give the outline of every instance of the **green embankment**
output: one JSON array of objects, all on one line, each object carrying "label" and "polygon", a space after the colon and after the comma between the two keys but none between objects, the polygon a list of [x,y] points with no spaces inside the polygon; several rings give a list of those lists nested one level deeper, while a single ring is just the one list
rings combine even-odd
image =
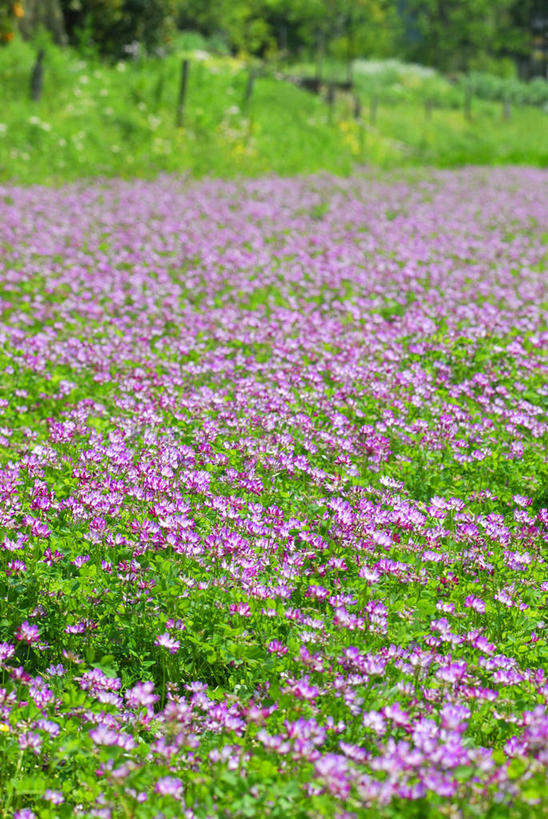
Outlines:
[{"label": "green embankment", "polygon": [[[473,98],[470,117],[464,112],[463,93],[442,78],[410,67],[391,74],[389,80],[356,68],[355,79],[362,106],[361,120],[355,121],[353,96],[339,92],[331,112],[323,96],[317,97],[280,78],[295,69],[276,68],[256,78],[248,106],[245,102],[249,71],[243,60],[180,50],[164,58],[149,58],[110,65],[91,59],[85,60],[70,50],[47,45],[42,96],[38,103],[30,100],[29,81],[37,46],[16,41],[0,52],[0,181],[28,182],[62,182],[88,175],[153,176],[161,172],[191,172],[198,176],[254,175],[271,172],[287,175],[324,170],[346,174],[358,163],[384,167],[422,164],[449,167],[466,164],[548,164],[547,113],[540,107],[512,105],[505,118],[502,103]],[[191,59],[183,128],[175,125],[181,61],[185,55]],[[431,99],[435,106],[429,112],[424,102]]]}]

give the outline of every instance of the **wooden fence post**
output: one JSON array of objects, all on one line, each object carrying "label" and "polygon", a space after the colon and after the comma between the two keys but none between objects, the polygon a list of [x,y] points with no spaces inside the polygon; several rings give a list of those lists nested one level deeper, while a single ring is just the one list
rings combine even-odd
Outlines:
[{"label": "wooden fence post", "polygon": [[42,48],[38,53],[38,54],[31,73],[30,86],[30,91],[31,99],[36,102],[40,100],[43,88],[43,69],[44,51]]},{"label": "wooden fence post", "polygon": [[249,69],[248,78],[245,93],[244,99],[243,106],[244,111],[247,110],[252,97],[255,79],[256,74],[253,67]]},{"label": "wooden fence post", "polygon": [[377,116],[378,100],[377,95],[372,95],[370,103],[370,124],[375,126]]},{"label": "wooden fence post", "polygon": [[466,119],[470,120],[472,117],[472,95],[470,90],[468,87],[465,89],[464,104],[464,112]]},{"label": "wooden fence post", "polygon": [[354,78],[353,73],[353,61],[350,59],[347,64],[347,81],[348,85],[350,88],[352,87]]},{"label": "wooden fence post", "polygon": [[184,112],[188,79],[189,67],[189,60],[185,58],[182,62],[181,75],[176,118],[176,127],[182,127],[184,120]]},{"label": "wooden fence post", "polygon": [[326,101],[329,107],[329,121],[331,122],[333,118],[334,107],[335,101],[335,87],[334,83],[330,82],[328,86],[327,92]]},{"label": "wooden fence post", "polygon": [[322,80],[323,68],[324,39],[324,35],[320,28],[317,32],[316,53],[316,79],[318,84],[318,88]]},{"label": "wooden fence post", "polygon": [[365,137],[365,128],[362,116],[362,106],[361,99],[358,93],[354,93],[354,111],[353,109],[354,118],[358,126],[359,152],[359,158],[360,162],[364,160]]}]

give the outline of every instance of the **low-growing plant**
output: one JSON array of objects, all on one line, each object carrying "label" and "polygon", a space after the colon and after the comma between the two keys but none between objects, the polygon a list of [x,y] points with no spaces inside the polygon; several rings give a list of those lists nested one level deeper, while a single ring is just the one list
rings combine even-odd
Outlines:
[{"label": "low-growing plant", "polygon": [[0,600],[0,815],[17,819],[80,817],[385,817],[526,817],[545,814],[548,758],[546,580],[547,501],[546,434],[545,172],[536,169],[461,169],[378,174],[197,182],[169,175],[154,180],[80,182],[62,187],[0,187]]}]

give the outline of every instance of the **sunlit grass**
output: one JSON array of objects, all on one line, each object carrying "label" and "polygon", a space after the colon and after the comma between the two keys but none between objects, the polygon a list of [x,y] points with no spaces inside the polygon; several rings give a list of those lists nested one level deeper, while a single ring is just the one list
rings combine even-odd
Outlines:
[{"label": "sunlit grass", "polygon": [[[444,166],[501,163],[547,165],[548,155],[544,137],[547,115],[541,108],[513,107],[507,120],[499,103],[473,100],[471,119],[455,103],[454,93],[444,101],[440,77],[419,79],[411,72],[404,96],[393,95],[395,86],[374,88],[357,75],[356,81],[362,104],[362,119],[354,121],[354,96],[338,92],[331,112],[323,95],[315,96],[280,78],[280,72],[257,76],[249,105],[245,101],[249,69],[244,61],[229,57],[209,56],[203,52],[177,52],[163,59],[151,58],[111,65],[82,60],[71,51],[47,46],[42,100],[31,102],[28,83],[36,48],[18,41],[0,53],[0,179],[24,182],[61,182],[85,176],[154,176],[162,172],[189,172],[197,176],[259,175],[268,172],[289,175],[324,170],[346,175],[357,163],[390,167],[410,164]],[[175,127],[181,60],[185,55],[192,59],[182,128]],[[424,105],[427,93],[438,101],[429,116]],[[434,83],[439,93],[433,94],[430,84]]]}]

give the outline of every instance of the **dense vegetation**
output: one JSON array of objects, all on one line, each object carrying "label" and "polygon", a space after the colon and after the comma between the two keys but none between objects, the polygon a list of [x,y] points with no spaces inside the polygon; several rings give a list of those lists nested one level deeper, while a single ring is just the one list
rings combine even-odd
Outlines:
[{"label": "dense vegetation", "polygon": [[[0,819],[264,819],[526,819],[548,815],[547,545],[548,541],[546,215],[548,85],[545,79],[517,80],[543,71],[542,6],[537,0],[217,0],[0,0],[0,173]],[[183,60],[188,91],[180,94]]]},{"label": "dense vegetation", "polygon": [[27,37],[41,25],[48,27],[59,43],[68,41],[81,48],[91,48],[110,57],[127,56],[136,46],[158,51],[169,49],[176,28],[196,31],[215,40],[217,47],[226,50],[271,56],[277,54],[291,56],[315,53],[319,57],[326,54],[348,61],[360,57],[386,57],[395,55],[451,71],[478,69],[513,74],[518,67],[522,73],[546,76],[548,25],[545,4],[540,0],[453,0],[449,3],[431,0],[263,0],[102,0],[0,0],[0,42],[11,40],[16,21]]},{"label": "dense vegetation", "polygon": [[[33,45],[17,40],[0,53],[0,179],[26,182],[55,182],[93,175],[153,176],[164,171],[189,171],[197,175],[255,175],[271,171],[288,174],[325,170],[347,174],[357,165],[395,166],[428,164],[448,167],[466,164],[547,164],[548,150],[544,135],[548,116],[542,107],[546,82],[521,83],[477,75],[453,84],[434,71],[390,61],[355,61],[354,78],[362,109],[359,121],[355,119],[355,95],[338,91],[333,112],[325,102],[326,89],[318,98],[281,78],[288,75],[305,75],[313,71],[311,64],[277,65],[257,77],[249,104],[245,103],[250,64],[237,58],[219,57],[204,50],[205,41],[197,36],[183,38],[174,54],[164,58],[142,57],[109,65],[90,56],[84,60],[73,51],[45,44],[43,92],[39,103],[30,99],[29,80],[39,42]],[[191,59],[183,128],[175,127],[181,58],[186,55]],[[344,77],[344,65],[332,61],[325,66],[326,77]],[[504,117],[506,97],[510,101],[509,118]],[[467,98],[471,104],[469,113],[464,109]]]},{"label": "dense vegetation", "polygon": [[1,303],[0,412],[0,773],[3,817],[307,817],[525,817],[546,815],[548,748],[546,609],[547,598],[546,347],[546,172],[507,168],[374,176],[194,183],[168,176],[152,182],[82,182],[56,190],[36,186],[0,188]]}]

